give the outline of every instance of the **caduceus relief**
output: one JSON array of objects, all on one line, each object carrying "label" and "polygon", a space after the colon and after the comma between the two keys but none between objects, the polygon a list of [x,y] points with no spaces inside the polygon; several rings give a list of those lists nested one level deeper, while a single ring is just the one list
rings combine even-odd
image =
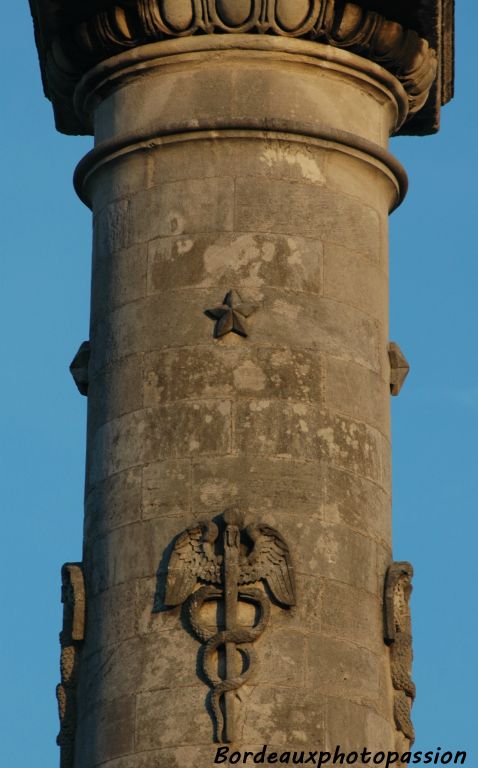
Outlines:
[{"label": "caduceus relief", "polygon": [[[198,639],[205,644],[203,656],[203,670],[212,688],[211,703],[217,727],[216,735],[217,741],[231,742],[235,741],[235,706],[236,692],[250,678],[256,657],[252,645],[266,628],[270,615],[270,603],[268,595],[257,583],[265,581],[273,598],[284,608],[295,604],[294,574],[288,547],[284,539],[276,530],[265,524],[254,523],[244,526],[244,517],[238,510],[229,510],[223,514],[218,526],[214,521],[201,522],[183,532],[176,540],[169,562],[166,585],[165,604],[171,606],[184,604],[191,628]],[[220,602],[222,610],[217,613],[223,618],[216,631],[201,621],[201,608],[209,601]],[[256,619],[253,626],[244,626],[239,617],[239,602],[251,603],[256,609]]]}]

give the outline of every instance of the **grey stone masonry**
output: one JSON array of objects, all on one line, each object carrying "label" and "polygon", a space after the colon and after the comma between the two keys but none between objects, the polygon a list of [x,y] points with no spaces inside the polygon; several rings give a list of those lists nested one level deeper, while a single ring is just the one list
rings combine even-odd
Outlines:
[{"label": "grey stone masonry", "polygon": [[[450,98],[450,35],[440,21],[448,3],[436,0],[432,24],[394,2],[386,17],[382,3],[291,2],[165,1],[91,2],[62,15],[53,2],[33,2],[45,84],[61,127],[68,132],[94,132],[95,147],[78,166],[75,182],[80,198],[92,208],[94,235],[89,357],[80,370],[88,400],[87,466],[83,568],[87,606],[77,690],[74,768],[212,768],[221,717],[236,749],[256,751],[268,743],[270,750],[393,749],[397,739],[396,698],[383,620],[385,577],[391,563],[390,396],[392,378],[388,321],[388,215],[406,195],[406,173],[387,150],[390,134],[435,130],[438,104]],[[201,608],[201,627],[191,628],[200,594],[209,596]],[[279,571],[290,586],[287,601],[274,581]],[[243,639],[264,619],[264,631],[247,641]],[[166,604],[166,588],[177,597]]]}]

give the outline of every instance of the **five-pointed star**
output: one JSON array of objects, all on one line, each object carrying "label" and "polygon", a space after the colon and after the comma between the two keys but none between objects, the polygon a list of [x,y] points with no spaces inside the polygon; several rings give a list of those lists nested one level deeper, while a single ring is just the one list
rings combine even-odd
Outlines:
[{"label": "five-pointed star", "polygon": [[220,338],[232,332],[244,337],[248,336],[247,332],[244,327],[242,320],[250,316],[255,308],[253,305],[243,303],[239,295],[236,291],[232,290],[227,293],[221,306],[205,310],[205,314],[210,318],[215,320],[214,337]]}]

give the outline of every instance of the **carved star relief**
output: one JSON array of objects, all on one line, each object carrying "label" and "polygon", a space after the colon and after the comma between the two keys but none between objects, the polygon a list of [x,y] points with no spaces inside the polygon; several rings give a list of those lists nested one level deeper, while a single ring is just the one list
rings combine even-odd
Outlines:
[{"label": "carved star relief", "polygon": [[214,308],[205,310],[206,316],[215,321],[214,334],[214,338],[220,338],[230,333],[235,333],[243,337],[249,336],[243,324],[243,320],[251,315],[256,308],[253,304],[244,303],[239,295],[235,290],[231,290],[226,295],[221,305]]}]

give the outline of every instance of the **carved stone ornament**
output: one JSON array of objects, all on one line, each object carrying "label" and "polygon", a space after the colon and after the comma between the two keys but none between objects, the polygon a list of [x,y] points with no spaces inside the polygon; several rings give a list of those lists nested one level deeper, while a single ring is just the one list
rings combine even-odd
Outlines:
[{"label": "carved stone ornament", "polygon": [[410,371],[410,366],[399,345],[394,342],[390,342],[388,350],[390,363],[390,388],[392,396],[398,396]]},{"label": "carved stone ornament", "polygon": [[80,0],[59,4],[54,0],[30,0],[35,26],[46,95],[54,102],[58,130],[68,133],[86,132],[72,107],[73,90],[83,74],[100,62],[114,55],[138,46],[171,38],[208,34],[255,33],[308,39],[346,49],[379,63],[399,79],[408,93],[411,117],[422,110],[434,85],[431,102],[421,119],[415,120],[410,132],[426,133],[438,129],[437,116],[440,104],[448,102],[453,92],[453,0],[405,0],[390,2],[383,0],[359,0],[355,3],[336,0]]},{"label": "carved stone ornament", "polygon": [[413,569],[410,563],[404,562],[393,562],[387,571],[385,587],[385,641],[390,647],[391,673],[394,692],[394,716],[397,729],[413,744],[415,734],[411,718],[411,711],[416,692],[416,688],[411,678],[413,655],[412,644],[411,616],[409,603],[412,590],[411,582],[413,575]]},{"label": "carved stone ornament", "polygon": [[91,355],[91,347],[89,341],[85,341],[80,346],[70,366],[69,370],[80,393],[85,396],[88,396],[89,378],[89,363]]},{"label": "carved stone ornament", "polygon": [[[216,723],[216,741],[235,741],[235,721],[234,708],[237,690],[250,678],[256,660],[252,644],[265,631],[270,615],[269,595],[257,584],[261,581],[266,582],[270,596],[281,605],[287,607],[296,604],[294,574],[288,547],[282,536],[267,524],[255,523],[245,526],[242,514],[235,510],[228,510],[222,517],[218,525],[212,521],[201,522],[185,531],[177,538],[169,562],[166,587],[165,604],[172,607],[183,604],[191,628],[198,640],[205,644],[202,662],[204,673],[212,687],[211,706]],[[224,625],[215,630],[201,620],[201,608],[209,601],[219,602]],[[257,610],[257,619],[252,627],[241,624],[239,612],[241,602],[251,603]]]},{"label": "carved stone ornament", "polygon": [[60,723],[60,732],[57,738],[57,743],[60,747],[60,768],[74,768],[74,757],[77,711],[76,696],[80,650],[84,639],[85,625],[85,594],[83,572],[81,563],[66,563],[62,569],[63,628],[60,634],[61,654],[60,668],[61,672],[61,682],[56,689],[56,694],[58,702]]},{"label": "carved stone ornament", "polygon": [[234,333],[246,338],[248,334],[244,325],[244,320],[254,312],[255,306],[251,304],[244,303],[239,295],[236,291],[232,290],[227,293],[221,305],[214,308],[205,310],[206,316],[215,321],[214,334],[214,338],[220,338],[230,333]]}]

